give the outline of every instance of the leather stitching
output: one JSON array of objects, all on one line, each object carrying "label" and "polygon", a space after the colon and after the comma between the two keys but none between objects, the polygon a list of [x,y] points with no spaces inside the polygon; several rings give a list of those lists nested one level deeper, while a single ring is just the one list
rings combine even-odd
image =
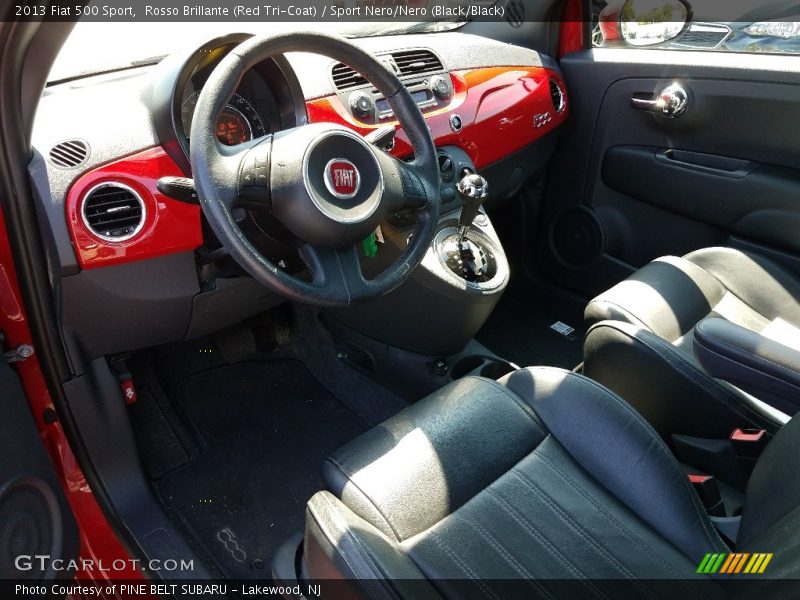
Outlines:
[{"label": "leather stitching", "polygon": [[672,563],[629,529],[601,504],[594,499],[586,490],[571,478],[568,474],[542,453],[541,448],[537,448],[533,454],[560,477],[566,484],[579,494],[597,510],[610,523],[621,533],[627,537],[641,549],[647,553],[654,559],[665,566],[670,573],[677,578],[679,576],[677,571]]},{"label": "leather stitching", "polygon": [[539,486],[521,470],[512,470],[511,473],[525,486],[530,490],[547,506],[573,531],[588,545],[593,548],[610,564],[627,578],[633,580],[636,586],[650,597],[655,598],[654,594],[636,578],[634,574],[601,544],[590,535],[586,531],[578,522],[571,517]]},{"label": "leather stitching", "polygon": [[555,600],[551,593],[537,580],[535,576],[526,569],[525,566],[516,559],[507,548],[481,525],[473,519],[469,519],[460,514],[457,518],[465,522],[479,533],[499,555],[512,565],[519,575],[520,575],[533,587],[546,597]]},{"label": "leather stitching", "polygon": [[[626,402],[593,380],[586,378],[582,378],[589,384],[597,388],[599,392],[610,398],[625,411],[649,433],[655,446],[668,462],[676,462],[674,458],[659,435],[645,419]],[[692,488],[687,477],[681,475],[680,479],[683,483],[684,490],[695,508],[697,517],[710,542],[712,547],[717,548],[716,543],[720,544],[719,548],[729,549],[713,528],[708,520],[704,509],[701,504],[696,492]]]},{"label": "leather stitching", "polygon": [[486,488],[487,495],[491,496],[510,517],[541,545],[568,571],[576,578],[584,580],[587,585],[600,597],[605,597],[603,593],[595,587],[592,581],[563,555],[558,550],[542,533],[538,531],[532,523],[515,507],[491,488]]},{"label": "leather stitching", "polygon": [[[548,433],[544,428],[531,408],[516,395],[504,386],[493,380],[484,377],[472,376],[472,378],[479,380],[492,386],[504,396],[513,401],[531,421],[535,427],[542,435],[542,439],[537,443],[541,443],[547,437]],[[368,494],[367,494],[356,484],[348,473],[345,467],[334,458],[328,457],[326,461],[335,467],[352,487],[361,495],[363,499],[371,505],[383,520],[385,524],[395,537],[395,541],[403,541],[403,539],[393,524]],[[530,450],[534,450],[536,445]]]},{"label": "leather stitching", "polygon": [[499,598],[474,571],[467,566],[438,536],[435,532],[430,532],[429,537],[434,543],[438,547],[459,567],[466,573],[471,580],[475,582],[485,595],[496,600],[500,600]]},{"label": "leather stitching", "polygon": [[338,252],[334,253],[337,265],[343,285],[347,294],[348,304],[352,300],[352,296],[347,278],[345,274],[345,270]]}]

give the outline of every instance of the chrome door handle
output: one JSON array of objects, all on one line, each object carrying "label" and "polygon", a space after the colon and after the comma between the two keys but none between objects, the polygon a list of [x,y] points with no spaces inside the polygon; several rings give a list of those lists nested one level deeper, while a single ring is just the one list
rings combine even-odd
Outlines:
[{"label": "chrome door handle", "polygon": [[650,111],[669,119],[676,118],[687,111],[689,100],[688,94],[684,88],[678,84],[673,83],[662,90],[655,99],[640,98],[635,96],[631,98],[631,106],[636,109]]}]

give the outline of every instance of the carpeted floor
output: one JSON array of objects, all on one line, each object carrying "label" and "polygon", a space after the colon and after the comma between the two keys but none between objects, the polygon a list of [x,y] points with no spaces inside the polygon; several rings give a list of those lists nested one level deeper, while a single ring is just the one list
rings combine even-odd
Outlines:
[{"label": "carpeted floor", "polygon": [[[523,296],[506,292],[489,318],[475,338],[498,355],[521,366],[534,366],[545,365],[573,369],[582,361],[582,345],[583,337],[582,322],[577,322],[573,311],[559,310],[543,303],[536,303]],[[564,321],[575,329],[574,333],[568,338],[551,329],[551,325],[557,321]]]},{"label": "carpeted floor", "polygon": [[304,509],[307,501],[319,488],[319,469],[327,454],[367,429],[367,424],[337,400],[317,381],[303,364],[293,359],[261,362],[246,362],[214,368],[188,378],[177,386],[177,406],[200,441],[201,448],[196,458],[184,466],[161,477],[155,484],[162,500],[226,576],[232,578],[269,578],[271,560],[277,548],[293,534],[302,530]]}]

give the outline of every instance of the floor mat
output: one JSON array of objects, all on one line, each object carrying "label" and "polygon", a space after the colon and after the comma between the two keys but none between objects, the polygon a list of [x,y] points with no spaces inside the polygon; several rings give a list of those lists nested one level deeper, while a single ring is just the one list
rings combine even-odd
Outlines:
[{"label": "floor mat", "polygon": [[523,366],[545,365],[573,369],[582,361],[582,346],[583,332],[575,322],[567,323],[576,329],[570,339],[551,329],[552,324],[563,319],[567,318],[549,306],[535,303],[523,296],[506,293],[501,299],[485,324],[475,338],[488,348],[502,357]]},{"label": "floor mat", "polygon": [[301,362],[290,360],[241,363],[216,368],[191,377],[177,386],[177,403],[202,441],[203,451],[191,464],[163,477],[156,485],[162,500],[183,523],[224,574],[231,578],[269,578],[272,558],[278,547],[293,534],[302,530],[306,502],[320,486],[319,475],[321,464],[328,454],[367,429],[367,425],[323,388]]}]

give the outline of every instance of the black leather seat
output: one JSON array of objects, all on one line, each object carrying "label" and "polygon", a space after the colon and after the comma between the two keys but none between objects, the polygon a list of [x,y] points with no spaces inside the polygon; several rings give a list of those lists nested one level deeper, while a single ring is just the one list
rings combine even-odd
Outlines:
[{"label": "black leather seat", "polygon": [[585,313],[588,329],[584,346],[584,373],[623,396],[663,434],[679,433],[707,437],[727,437],[735,427],[755,427],[774,432],[800,409],[800,396],[779,401],[761,395],[757,398],[736,386],[709,376],[698,363],[693,352],[694,336],[697,324],[707,318],[719,317],[788,347],[800,348],[800,278],[770,259],[728,248],[708,248],[693,252],[681,258],[668,256],[655,260],[589,303]]},{"label": "black leather seat", "polygon": [[[323,477],[327,490],[317,493],[307,505],[303,561],[310,582],[346,579],[346,597],[392,598],[509,597],[512,591],[530,597],[676,597],[718,597],[728,589],[714,581],[698,581],[697,569],[706,554],[732,551],[716,532],[682,469],[652,427],[620,397],[585,377],[553,368],[538,367],[515,372],[497,382],[474,377],[459,380],[405,410],[337,451],[324,464]],[[800,567],[800,420],[793,421],[772,440],[758,464],[749,487],[736,550],[775,553],[768,572],[791,577]]]}]

